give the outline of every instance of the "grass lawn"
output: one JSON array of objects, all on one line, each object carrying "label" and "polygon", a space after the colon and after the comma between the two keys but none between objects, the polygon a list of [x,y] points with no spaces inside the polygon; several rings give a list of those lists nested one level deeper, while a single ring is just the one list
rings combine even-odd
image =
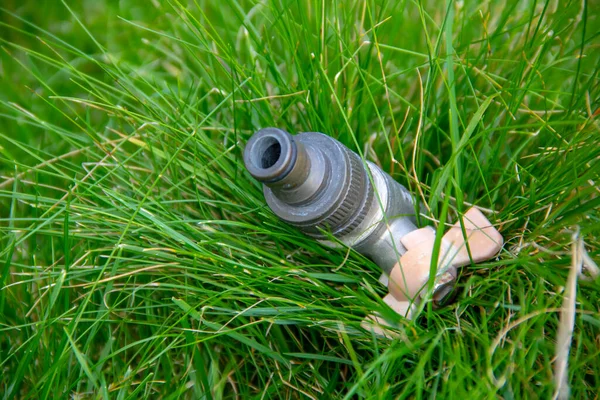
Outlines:
[{"label": "grass lawn", "polygon": [[[600,9],[597,1],[521,0],[491,1],[382,0],[348,1],[283,0],[96,0],[2,1],[0,13],[0,398],[161,399],[495,398],[597,398],[600,388],[600,279],[590,274],[600,258]],[[380,299],[388,290],[377,282],[380,272],[375,264],[349,249],[330,250],[278,220],[266,206],[260,186],[244,169],[241,154],[252,132],[271,125],[291,132],[316,131],[331,135],[379,166],[408,188],[424,205],[422,224],[451,223],[472,204],[482,208],[507,241],[498,258],[461,269],[455,302],[438,311],[427,304],[414,322],[395,315]],[[399,323],[396,340],[377,337],[360,327],[361,319],[376,311]]]}]

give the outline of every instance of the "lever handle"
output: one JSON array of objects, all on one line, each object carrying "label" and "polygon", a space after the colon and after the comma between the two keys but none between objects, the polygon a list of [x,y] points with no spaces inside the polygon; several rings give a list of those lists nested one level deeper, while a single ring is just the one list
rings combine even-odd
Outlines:
[{"label": "lever handle", "polygon": [[[477,208],[471,208],[463,215],[464,234],[459,220],[442,237],[438,259],[437,273],[433,296],[444,290],[455,280],[457,268],[472,263],[478,263],[492,258],[499,252],[503,245],[503,237],[485,216]],[[384,302],[400,315],[411,318],[416,304],[419,300],[428,281],[435,242],[435,230],[429,226],[411,232],[401,238],[401,243],[407,250],[392,269],[388,281],[389,294],[384,297]],[[376,333],[383,336],[390,336],[390,332],[385,330],[385,325],[389,325],[379,315],[371,315],[364,320],[362,326],[366,329],[371,329]]]}]

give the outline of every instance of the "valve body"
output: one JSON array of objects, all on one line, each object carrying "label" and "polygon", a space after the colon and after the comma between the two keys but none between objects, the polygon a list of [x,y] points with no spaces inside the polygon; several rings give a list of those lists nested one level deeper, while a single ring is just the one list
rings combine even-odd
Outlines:
[{"label": "valve body", "polygon": [[284,221],[298,228],[306,234],[334,247],[334,242],[328,240],[328,233],[344,244],[371,258],[388,275],[406,250],[400,240],[405,235],[417,229],[415,218],[415,203],[406,188],[394,180],[377,166],[369,161],[364,162],[358,155],[336,140],[321,133],[305,132],[293,136],[283,130],[275,128],[265,128],[255,133],[248,142],[244,152],[245,167],[253,177],[262,183],[266,202],[275,214]]}]

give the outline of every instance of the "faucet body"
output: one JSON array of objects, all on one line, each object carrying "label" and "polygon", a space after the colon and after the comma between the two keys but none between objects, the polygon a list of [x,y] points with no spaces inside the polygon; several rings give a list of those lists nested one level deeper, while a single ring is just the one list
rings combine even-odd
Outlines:
[{"label": "faucet body", "polygon": [[254,133],[244,150],[244,162],[251,175],[262,183],[266,202],[276,215],[284,221],[297,227],[306,234],[334,248],[338,243],[329,239],[331,235],[340,242],[371,258],[388,276],[406,250],[400,239],[407,234],[417,229],[415,217],[415,203],[406,188],[394,180],[377,166],[369,161],[364,162],[360,157],[338,141],[321,133],[305,132],[293,136],[283,130],[275,128],[266,128]]}]

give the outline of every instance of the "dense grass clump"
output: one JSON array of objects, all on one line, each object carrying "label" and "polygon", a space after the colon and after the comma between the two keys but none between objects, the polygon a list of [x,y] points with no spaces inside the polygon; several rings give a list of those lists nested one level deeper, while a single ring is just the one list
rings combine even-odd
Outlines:
[{"label": "dense grass clump", "polygon": [[[595,398],[600,391],[600,280],[589,276],[600,255],[599,7],[592,1],[383,1],[189,0],[36,2],[4,0],[0,17],[0,391],[2,398],[424,398],[549,398],[570,392],[574,398]],[[330,250],[279,221],[265,206],[260,187],[244,170],[241,155],[245,142],[256,129],[275,125],[291,132],[318,131],[334,136],[407,186],[424,203],[423,224],[452,223],[470,204],[481,207],[502,232],[507,242],[497,259],[462,269],[455,303],[437,312],[427,305],[415,322],[395,317],[380,300],[386,289],[377,282],[379,271],[373,263],[348,249]],[[375,310],[399,322],[398,340],[381,339],[360,328],[360,321]]]}]

